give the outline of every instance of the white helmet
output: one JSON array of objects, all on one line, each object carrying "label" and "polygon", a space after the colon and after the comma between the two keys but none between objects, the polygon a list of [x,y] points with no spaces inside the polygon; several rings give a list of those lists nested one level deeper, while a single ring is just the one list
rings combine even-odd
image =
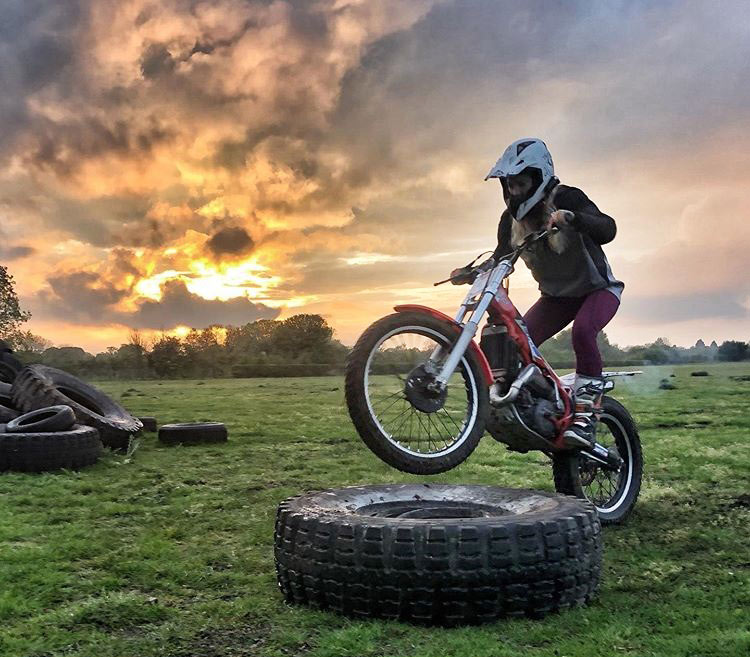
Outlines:
[{"label": "white helmet", "polygon": [[[535,138],[523,138],[511,143],[484,179],[499,178],[501,182],[505,201],[514,219],[520,221],[543,199],[548,191],[559,182],[554,174],[554,166],[550,153],[542,140]],[[508,190],[507,177],[517,175],[525,171],[533,176],[534,183],[528,193],[521,199],[511,197]]]}]

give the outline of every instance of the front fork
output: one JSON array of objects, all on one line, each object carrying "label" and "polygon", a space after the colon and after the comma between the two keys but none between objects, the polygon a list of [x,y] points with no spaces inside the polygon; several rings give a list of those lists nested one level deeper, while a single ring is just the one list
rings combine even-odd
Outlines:
[{"label": "front fork", "polygon": [[[512,271],[512,263],[504,262],[493,270],[487,281],[479,299],[475,303],[471,303],[471,291],[460,308],[455,318],[458,323],[462,322],[468,311],[473,308],[469,319],[463,326],[461,333],[436,376],[432,385],[436,392],[442,392],[446,387],[448,381],[454,372],[470,343],[475,337],[479,324],[489,307],[505,277]],[[439,345],[433,352],[430,358],[431,363],[437,364],[444,351]]]}]

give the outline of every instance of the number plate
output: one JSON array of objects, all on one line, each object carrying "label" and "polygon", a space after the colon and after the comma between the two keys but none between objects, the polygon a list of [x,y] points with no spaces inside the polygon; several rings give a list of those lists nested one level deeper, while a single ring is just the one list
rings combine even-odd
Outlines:
[{"label": "number plate", "polygon": [[492,269],[479,275],[475,280],[469,292],[469,296],[474,296],[481,293],[484,289],[487,283],[492,272]]}]

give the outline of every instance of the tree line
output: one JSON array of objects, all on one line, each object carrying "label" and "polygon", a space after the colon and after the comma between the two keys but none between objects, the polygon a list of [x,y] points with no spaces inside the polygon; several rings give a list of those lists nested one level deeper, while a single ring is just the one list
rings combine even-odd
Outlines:
[{"label": "tree line", "polygon": [[[343,373],[349,348],[334,338],[334,332],[325,319],[318,314],[298,314],[283,320],[258,320],[238,327],[217,325],[202,329],[193,329],[182,338],[164,334],[151,343],[137,331],[132,331],[127,343],[94,355],[76,346],[54,347],[50,341],[23,329],[22,325],[30,318],[30,313],[21,310],[14,288],[12,276],[0,264],[0,336],[15,349],[17,357],[26,364],[42,363],[88,378],[185,378],[314,376]],[[603,359],[608,367],[719,361],[738,361],[750,359],[750,344],[740,341],[726,341],[719,345],[714,341],[707,345],[700,339],[690,348],[671,345],[667,339],[660,338],[652,343],[622,348],[610,342],[603,331],[598,339]],[[571,342],[571,330],[566,330],[544,343],[540,350],[554,367],[573,367],[576,362]]]},{"label": "tree line", "polygon": [[[17,356],[26,363],[40,363],[63,369],[79,376],[94,378],[192,378],[318,376],[343,373],[349,348],[333,338],[333,330],[321,315],[299,314],[284,320],[260,320],[240,326],[214,326],[200,330],[192,330],[183,338],[163,335],[152,343],[147,343],[137,331],[131,332],[129,342],[94,355],[78,347],[54,347],[44,340],[26,333],[15,344]],[[701,340],[689,348],[675,346],[661,338],[650,344],[622,348],[610,342],[603,332],[599,337],[599,344],[606,367],[750,360],[750,348],[747,343],[736,341],[706,344]],[[576,364],[571,342],[571,330],[565,330],[540,347],[543,354],[554,367],[572,367]]]}]

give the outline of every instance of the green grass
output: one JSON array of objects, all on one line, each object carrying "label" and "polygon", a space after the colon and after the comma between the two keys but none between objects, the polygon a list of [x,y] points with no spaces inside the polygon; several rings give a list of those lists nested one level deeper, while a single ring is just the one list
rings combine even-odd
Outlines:
[{"label": "green grass", "polygon": [[[166,448],[148,433],[130,455],[107,454],[97,466],[81,471],[37,475],[9,473],[0,476],[0,654],[7,657],[78,656],[104,657],[371,656],[540,656],[658,655],[737,656],[750,654],[750,383],[731,380],[729,375],[750,374],[750,364],[649,368],[642,378],[620,382],[614,394],[629,407],[640,426],[646,460],[644,487],[635,513],[625,527],[605,529],[605,567],[602,593],[593,605],[540,620],[507,620],[487,626],[446,630],[395,623],[351,621],[335,614],[284,605],[276,587],[272,550],[275,505],[287,496],[332,486],[419,480],[392,470],[374,457],[357,438],[343,404],[343,382],[339,378],[100,383],[137,415],[156,415],[159,422],[221,420],[229,426],[230,442],[224,445]],[[465,465],[431,480],[552,489],[551,468],[541,454],[516,455],[487,436]],[[674,371],[676,390],[660,391],[657,382]],[[696,369],[708,369],[710,378],[689,377]]]}]

